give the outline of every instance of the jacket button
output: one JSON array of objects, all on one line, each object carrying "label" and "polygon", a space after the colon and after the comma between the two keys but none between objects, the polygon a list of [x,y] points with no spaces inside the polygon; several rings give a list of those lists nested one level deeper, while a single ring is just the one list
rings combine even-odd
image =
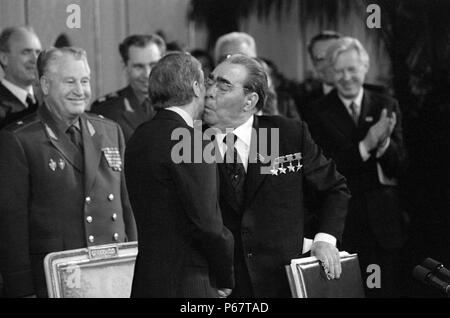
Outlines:
[{"label": "jacket button", "polygon": [[116,242],[117,241],[119,240],[119,234],[118,233],[114,233],[113,238]]},{"label": "jacket button", "polygon": [[91,201],[91,198],[89,196],[85,198],[85,201],[88,205]]},{"label": "jacket button", "polygon": [[95,239],[94,241],[94,236],[92,235],[91,234],[88,238],[88,239],[90,243],[94,243]]},{"label": "jacket button", "polygon": [[88,216],[87,215],[86,220],[88,223],[92,223],[93,219],[92,216]]},{"label": "jacket button", "polygon": [[117,214],[115,213],[113,213],[112,218],[112,219],[114,222],[117,218]]},{"label": "jacket button", "polygon": [[115,200],[114,199],[114,195],[113,194],[109,194],[108,196],[108,200],[111,201]]}]

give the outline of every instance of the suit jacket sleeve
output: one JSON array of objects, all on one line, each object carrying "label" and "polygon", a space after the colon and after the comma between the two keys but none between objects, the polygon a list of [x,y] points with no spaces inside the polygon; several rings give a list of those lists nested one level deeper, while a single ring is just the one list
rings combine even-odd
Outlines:
[{"label": "suit jacket sleeve", "polygon": [[29,173],[28,164],[24,149],[16,136],[6,131],[0,132],[0,251],[0,269],[3,275],[4,283],[5,295],[9,297],[17,297],[35,294],[29,255],[28,208],[29,190]]},{"label": "suit jacket sleeve", "polygon": [[[126,236],[127,234],[128,241],[138,241],[137,234],[137,229],[134,216],[131,205],[129,199],[126,182],[124,170],[122,170],[121,175],[121,195],[123,214],[125,226]],[[125,142],[123,133],[119,125],[117,125],[119,138],[119,146],[121,153],[122,162],[124,162],[125,146]]]},{"label": "suit jacket sleeve", "polygon": [[350,193],[347,187],[345,178],[337,171],[335,163],[331,160],[326,158],[323,154],[321,149],[316,145],[311,136],[307,127],[304,123],[300,123],[300,127],[302,139],[303,168],[307,186],[311,186],[319,195],[321,202],[320,216],[321,218],[319,232],[328,233],[341,240],[350,197]]},{"label": "suit jacket sleeve", "polygon": [[188,217],[192,223],[192,231],[194,238],[198,243],[200,248],[209,262],[210,266],[216,277],[218,287],[223,288],[232,288],[234,285],[233,268],[234,240],[230,231],[224,226],[218,202],[216,164],[196,163],[181,163],[173,165],[174,180],[176,185],[176,191],[184,207]]},{"label": "suit jacket sleeve", "polygon": [[406,152],[403,144],[402,129],[402,121],[400,109],[397,102],[395,101],[392,106],[392,112],[395,112],[397,120],[396,125],[392,133],[390,138],[390,142],[389,146],[381,157],[377,159],[383,169],[383,171],[388,177],[393,178],[397,178],[401,175],[398,174],[403,170],[405,166],[406,156]]}]

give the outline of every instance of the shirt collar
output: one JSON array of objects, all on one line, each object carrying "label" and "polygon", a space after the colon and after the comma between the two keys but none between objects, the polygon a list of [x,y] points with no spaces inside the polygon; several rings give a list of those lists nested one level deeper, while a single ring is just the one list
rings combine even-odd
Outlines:
[{"label": "shirt collar", "polygon": [[358,113],[360,111],[363,97],[363,93],[364,91],[362,87],[361,88],[358,94],[355,99],[350,99],[344,98],[338,94],[339,98],[348,110],[350,109],[350,105],[353,101],[355,105],[356,104]]},{"label": "shirt collar", "polygon": [[27,95],[30,94],[34,99],[34,94],[33,87],[30,85],[26,90],[16,85],[4,78],[2,80],[1,78],[1,83],[13,94],[27,107],[29,106],[26,102]]},{"label": "shirt collar", "polygon": [[[239,126],[235,128],[232,132],[234,134],[247,146],[245,147],[250,147],[251,137],[252,133],[252,129],[254,120],[254,116],[251,116],[248,120]],[[218,133],[217,132],[216,137],[218,141],[223,141],[226,135],[232,131],[228,131],[225,133]]]},{"label": "shirt collar", "polygon": [[186,111],[179,107],[175,106],[172,106],[164,109],[169,110],[174,112],[181,116],[186,123],[189,127],[194,128],[194,121],[193,119]]}]

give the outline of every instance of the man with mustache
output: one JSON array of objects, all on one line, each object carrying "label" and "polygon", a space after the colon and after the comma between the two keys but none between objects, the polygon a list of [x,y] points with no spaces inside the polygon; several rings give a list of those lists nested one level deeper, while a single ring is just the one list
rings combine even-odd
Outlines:
[{"label": "man with mustache", "polygon": [[142,123],[153,118],[155,112],[149,101],[148,94],[148,80],[151,69],[156,63],[166,52],[166,45],[163,39],[155,34],[150,35],[132,35],[126,38],[119,46],[119,51],[123,61],[129,84],[128,86],[116,92],[100,98],[92,104],[91,112],[102,115],[119,123],[124,133],[126,143],[131,136],[136,128]]},{"label": "man with mustache", "polygon": [[36,295],[40,297],[47,297],[43,260],[48,253],[110,243],[118,243],[137,240],[136,227],[128,197],[123,171],[123,161],[125,144],[122,132],[117,123],[84,112],[91,98],[90,71],[85,51],[78,48],[66,47],[61,49],[53,48],[41,52],[37,61],[38,74],[45,103],[37,111],[0,131],[0,219],[0,269],[4,278],[6,297],[18,297]]},{"label": "man with mustache", "polygon": [[32,86],[36,79],[36,61],[41,49],[41,44],[37,36],[31,27],[12,27],[4,29],[0,35],[0,65],[2,66],[5,76],[0,82],[0,128],[8,124],[29,113],[36,111],[38,105]]}]

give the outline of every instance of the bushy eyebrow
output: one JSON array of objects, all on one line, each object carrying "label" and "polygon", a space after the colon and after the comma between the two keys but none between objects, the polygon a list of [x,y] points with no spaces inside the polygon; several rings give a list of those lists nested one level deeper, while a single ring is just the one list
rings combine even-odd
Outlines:
[{"label": "bushy eyebrow", "polygon": [[[233,84],[230,81],[222,77],[218,76],[215,80],[218,82],[220,82],[228,84]],[[209,74],[208,78],[212,80],[214,80],[214,76],[213,74]]]}]

